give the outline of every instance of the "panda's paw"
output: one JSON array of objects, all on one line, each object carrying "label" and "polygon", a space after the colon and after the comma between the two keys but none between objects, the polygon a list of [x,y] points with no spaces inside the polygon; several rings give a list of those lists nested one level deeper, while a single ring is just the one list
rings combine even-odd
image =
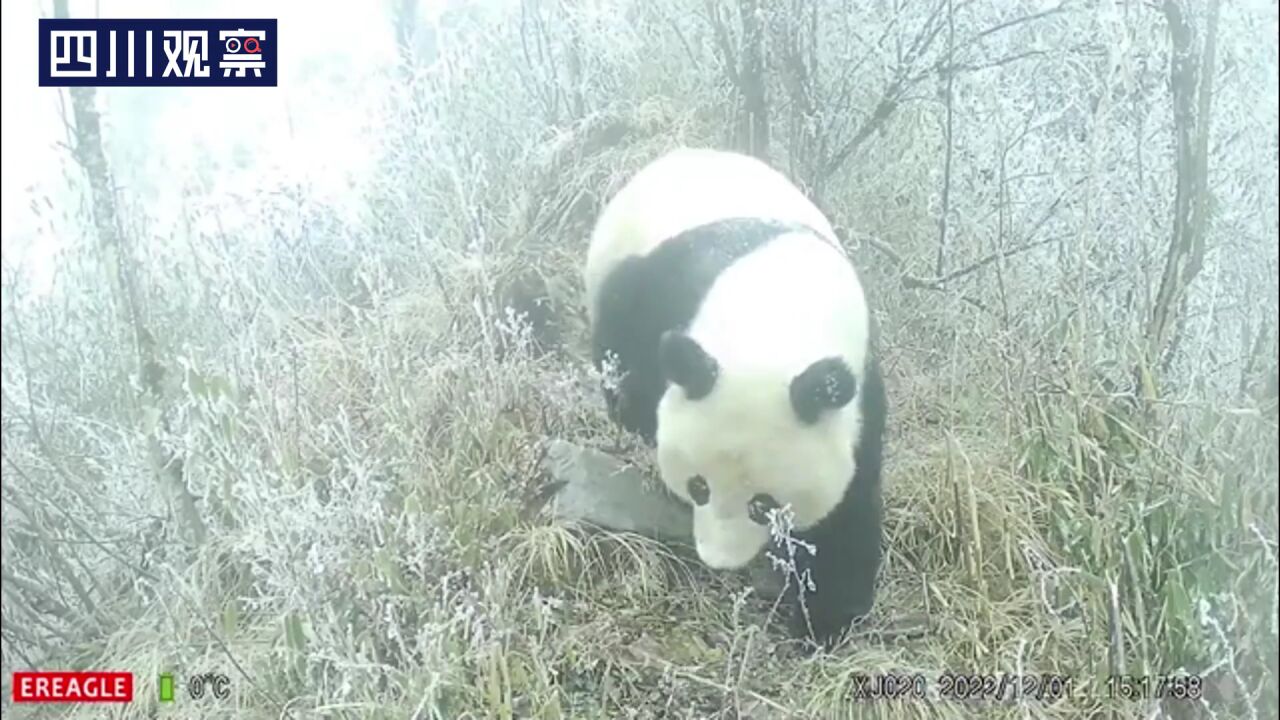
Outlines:
[{"label": "panda's paw", "polygon": [[800,640],[812,651],[822,650],[829,651],[841,643],[851,625],[850,619],[833,617],[818,611],[814,608],[807,608],[796,606],[789,619],[789,630],[792,636]]},{"label": "panda's paw", "polygon": [[853,629],[863,624],[866,619],[867,611],[860,608],[853,612],[847,607],[826,607],[820,602],[810,602],[806,607],[797,602],[794,606],[789,621],[789,629],[792,637],[805,641],[816,649],[832,650],[843,642]]}]

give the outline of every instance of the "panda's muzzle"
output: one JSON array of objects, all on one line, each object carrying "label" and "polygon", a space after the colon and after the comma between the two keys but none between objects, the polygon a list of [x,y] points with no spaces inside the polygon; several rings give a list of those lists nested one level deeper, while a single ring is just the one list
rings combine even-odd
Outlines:
[{"label": "panda's muzzle", "polygon": [[738,513],[729,518],[718,517],[710,505],[694,508],[694,534],[696,549],[701,561],[710,568],[727,570],[741,568],[752,561],[769,540],[769,533],[767,527],[756,522],[744,513]]}]

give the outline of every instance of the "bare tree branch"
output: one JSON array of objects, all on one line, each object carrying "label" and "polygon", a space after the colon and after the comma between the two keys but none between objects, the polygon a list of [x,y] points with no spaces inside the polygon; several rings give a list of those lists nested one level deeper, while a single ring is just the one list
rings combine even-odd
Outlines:
[{"label": "bare tree branch", "polygon": [[738,0],[738,8],[740,31],[736,52],[726,23],[720,12],[717,0],[705,0],[705,6],[727,78],[734,89],[738,104],[734,133],[734,144],[739,150],[768,161],[770,135],[765,53],[763,7],[760,0]]},{"label": "bare tree branch", "polygon": [[1064,2],[1054,8],[1014,18],[979,31],[967,39],[961,44],[959,49],[963,50],[992,35],[1061,13],[1068,9],[1068,4]]},{"label": "bare tree branch", "polygon": [[954,144],[953,133],[953,118],[954,114],[953,91],[955,74],[953,65],[954,51],[954,9],[951,0],[947,0],[947,22],[948,26],[947,63],[945,95],[945,139],[944,170],[942,193],[942,206],[939,221],[939,237],[934,270],[935,276],[941,276],[943,271],[948,239],[947,235],[950,206],[951,179]]},{"label": "bare tree branch", "polygon": [[739,76],[737,54],[734,50],[727,28],[719,11],[717,0],[704,0],[704,4],[713,32],[713,36],[716,44],[719,49],[726,76],[730,82],[735,88],[739,87],[741,81]]}]

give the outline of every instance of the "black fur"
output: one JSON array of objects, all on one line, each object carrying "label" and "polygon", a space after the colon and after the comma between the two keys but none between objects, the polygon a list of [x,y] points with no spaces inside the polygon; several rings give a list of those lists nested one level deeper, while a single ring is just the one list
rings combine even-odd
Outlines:
[{"label": "black fur", "polygon": [[648,255],[628,257],[609,273],[598,293],[592,342],[595,367],[601,369],[608,354],[615,358],[615,369],[620,375],[615,389],[604,389],[610,417],[652,445],[656,442],[656,407],[666,389],[659,356],[660,341],[665,331],[685,332],[715,279],[726,267],[783,234],[804,230],[802,226],[754,218],[740,218],[717,221],[688,230],[665,242]]},{"label": "black fur", "polygon": [[792,380],[790,387],[790,397],[793,408],[801,422],[811,425],[817,422],[825,411],[842,408],[854,398],[857,385],[855,378],[846,363],[840,357],[830,357],[815,362]]},{"label": "black fur", "polygon": [[689,400],[699,400],[707,396],[713,388],[718,375],[718,365],[713,357],[707,354],[695,340],[677,331],[669,330],[663,333],[659,342],[659,365],[664,379],[683,388]]},{"label": "black fur", "polygon": [[[837,643],[851,626],[865,616],[873,605],[882,554],[882,491],[881,480],[884,433],[887,413],[887,399],[879,366],[873,349],[869,352],[859,400],[862,422],[855,458],[856,467],[853,479],[837,507],[815,527],[794,535],[815,548],[812,555],[802,545],[794,547],[796,570],[799,578],[808,578],[814,586],[812,590],[804,589],[802,609],[797,579],[792,577],[787,592],[792,607],[789,628],[796,637],[807,637],[828,648]],[[785,551],[774,547],[773,552],[780,557],[789,557]]]}]

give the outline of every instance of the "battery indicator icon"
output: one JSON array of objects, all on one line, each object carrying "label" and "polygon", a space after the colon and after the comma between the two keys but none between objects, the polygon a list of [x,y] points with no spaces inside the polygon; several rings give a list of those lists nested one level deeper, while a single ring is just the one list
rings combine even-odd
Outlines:
[{"label": "battery indicator icon", "polygon": [[163,703],[173,702],[175,696],[173,675],[169,673],[164,673],[159,676],[159,701]]}]

